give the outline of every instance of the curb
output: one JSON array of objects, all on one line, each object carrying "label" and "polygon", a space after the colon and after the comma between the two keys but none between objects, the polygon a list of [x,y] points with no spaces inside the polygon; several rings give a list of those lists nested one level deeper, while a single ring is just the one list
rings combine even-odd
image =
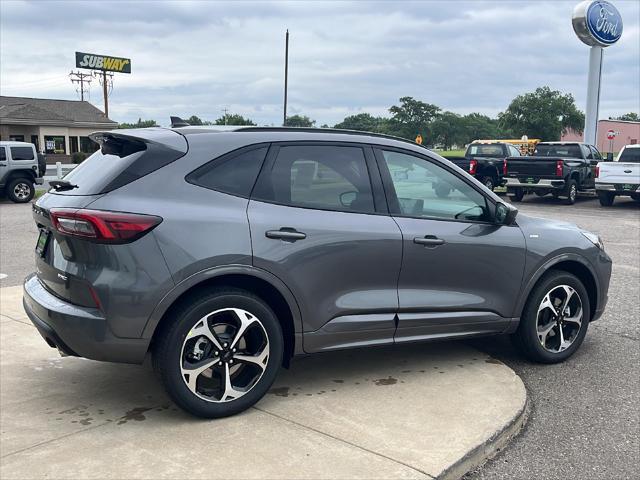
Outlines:
[{"label": "curb", "polygon": [[460,479],[465,475],[481,466],[503,450],[506,445],[521,432],[529,417],[530,411],[530,403],[528,397],[528,393],[525,386],[525,400],[520,410],[500,429],[484,442],[469,452],[445,470],[439,474],[437,478],[443,480],[449,480]]}]

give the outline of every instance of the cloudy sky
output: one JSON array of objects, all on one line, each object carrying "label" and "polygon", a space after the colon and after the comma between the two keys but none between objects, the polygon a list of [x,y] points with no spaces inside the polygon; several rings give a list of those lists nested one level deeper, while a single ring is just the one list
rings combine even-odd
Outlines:
[{"label": "cloudy sky", "polygon": [[[116,74],[110,101],[110,117],[117,121],[135,121],[139,117],[167,124],[169,115],[189,116],[193,114],[212,120],[221,116],[223,109],[247,116],[262,125],[282,123],[284,32],[290,30],[289,114],[306,114],[321,124],[333,125],[347,115],[364,112],[382,116],[402,96],[411,96],[458,113],[481,112],[492,116],[505,109],[512,97],[544,85],[575,95],[578,106],[584,111],[589,48],[576,38],[571,26],[571,12],[577,1],[453,1],[375,2],[361,1],[217,2],[213,1],[145,2],[105,1],[94,2],[14,1],[0,0],[0,91],[2,95],[71,99],[79,98],[67,75],[75,67],[74,51],[80,51],[132,58],[132,75]],[[640,3],[636,0],[613,0],[625,20],[622,40],[605,51],[600,118],[640,110]],[[101,88],[96,80],[91,84],[90,101],[102,109]]]}]

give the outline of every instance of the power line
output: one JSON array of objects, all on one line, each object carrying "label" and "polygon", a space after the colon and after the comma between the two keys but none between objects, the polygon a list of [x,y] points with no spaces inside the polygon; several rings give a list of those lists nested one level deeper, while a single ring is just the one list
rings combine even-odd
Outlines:
[{"label": "power line", "polygon": [[89,90],[89,86],[92,80],[92,76],[90,73],[76,72],[71,71],[69,75],[72,83],[78,83],[80,89],[81,101],[84,101],[85,87],[84,88],[85,81],[87,84],[87,91]]}]

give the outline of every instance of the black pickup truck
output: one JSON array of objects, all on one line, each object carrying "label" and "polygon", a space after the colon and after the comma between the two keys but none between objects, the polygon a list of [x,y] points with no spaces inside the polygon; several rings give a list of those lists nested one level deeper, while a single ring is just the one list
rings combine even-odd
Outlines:
[{"label": "black pickup truck", "polygon": [[601,154],[594,146],[583,143],[573,142],[543,142],[538,144],[533,156],[515,157],[510,157],[505,160],[505,176],[508,195],[515,201],[521,201],[526,193],[532,192],[539,196],[543,196],[550,193],[555,197],[565,197],[568,204],[574,204],[579,191],[593,191],[595,187],[595,168],[598,162],[602,160]]},{"label": "black pickup truck", "polygon": [[464,157],[456,157],[446,156],[444,157],[476,178],[482,183],[491,190],[496,187],[504,184],[503,177],[503,169],[504,159],[508,157],[519,156],[520,154],[519,150],[511,145],[497,142],[493,143],[488,143],[474,142],[468,146]]}]

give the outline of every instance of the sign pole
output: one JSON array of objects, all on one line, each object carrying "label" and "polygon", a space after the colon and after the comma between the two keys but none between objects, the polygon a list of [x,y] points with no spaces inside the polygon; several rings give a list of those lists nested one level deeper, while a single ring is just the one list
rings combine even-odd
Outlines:
[{"label": "sign pole", "polygon": [[108,119],[109,116],[108,107],[108,97],[107,78],[106,71],[102,71],[103,79],[103,91],[104,101],[105,115]]},{"label": "sign pole", "polygon": [[603,56],[603,47],[597,46],[592,46],[590,50],[588,78],[587,93],[586,112],[584,136],[584,142],[591,145],[596,145],[597,137],[597,124],[599,112],[600,91]]}]

